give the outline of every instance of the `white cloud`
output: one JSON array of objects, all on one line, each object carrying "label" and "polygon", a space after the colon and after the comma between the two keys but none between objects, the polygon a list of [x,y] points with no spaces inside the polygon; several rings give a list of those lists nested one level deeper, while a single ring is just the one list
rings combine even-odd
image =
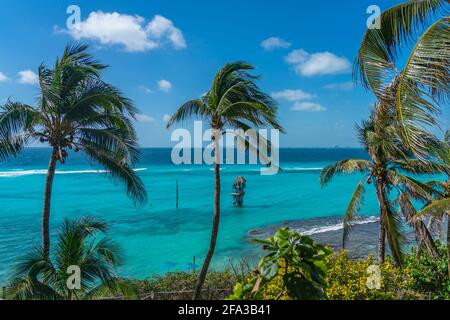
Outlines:
[{"label": "white cloud", "polygon": [[138,89],[147,94],[150,94],[154,92],[153,90],[145,86],[139,86],[139,88]]},{"label": "white cloud", "polygon": [[295,49],[285,59],[287,63],[293,65],[297,74],[304,76],[309,76],[333,74],[348,73],[351,69],[351,63],[347,58],[338,56],[330,52],[325,52],[309,53],[302,49]]},{"label": "white cloud", "polygon": [[297,101],[313,99],[314,95],[303,91],[304,90],[296,89],[298,90],[284,89],[286,90],[275,92],[274,92],[270,95],[275,99],[281,99],[289,101]]},{"label": "white cloud", "polygon": [[175,48],[180,49],[184,48],[187,46],[184,38],[181,31],[173,25],[172,21],[160,15],[156,15],[153,19],[147,26],[146,30],[149,35],[153,38],[157,40],[162,39],[166,37],[172,44]]},{"label": "white cloud", "polygon": [[155,122],[155,118],[152,117],[147,115],[142,114],[138,114],[135,116],[137,121],[141,123],[151,123]]},{"label": "white cloud", "polygon": [[275,49],[282,48],[289,48],[291,45],[291,43],[290,43],[285,40],[281,38],[275,37],[270,37],[261,42],[260,46],[265,50],[267,51],[271,51]]},{"label": "white cloud", "polygon": [[162,16],[156,15],[148,24],[144,18],[136,15],[135,16],[114,12],[110,13],[99,11],[91,12],[86,20],[79,23],[67,31],[75,40],[87,39],[99,41],[103,45],[118,45],[130,52],[142,52],[158,48],[169,42],[176,49],[186,48],[186,44],[181,31],[173,25],[172,21]]},{"label": "white cloud", "polygon": [[169,114],[164,114],[163,119],[162,119],[164,123],[168,123],[170,121],[171,117]]},{"label": "white cloud", "polygon": [[158,86],[159,90],[166,92],[170,91],[172,89],[172,85],[168,80],[162,79],[158,81]]},{"label": "white cloud", "polygon": [[4,82],[9,80],[9,79],[4,73],[0,72],[0,82]]},{"label": "white cloud", "polygon": [[18,72],[19,78],[18,82],[24,84],[32,84],[30,85],[38,84],[38,75],[32,71],[30,70],[26,70]]},{"label": "white cloud", "polygon": [[355,88],[355,84],[353,82],[349,81],[347,82],[338,83],[330,84],[323,87],[328,90],[333,90],[348,91],[352,90]]},{"label": "white cloud", "polygon": [[327,110],[323,106],[317,103],[309,102],[297,102],[292,106],[291,110],[296,111],[302,111],[317,112],[321,112]]}]

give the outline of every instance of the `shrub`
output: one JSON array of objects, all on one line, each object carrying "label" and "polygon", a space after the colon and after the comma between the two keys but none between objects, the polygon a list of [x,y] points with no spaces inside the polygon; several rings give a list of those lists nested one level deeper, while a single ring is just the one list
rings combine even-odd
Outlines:
[{"label": "shrub", "polygon": [[413,289],[420,293],[427,299],[450,299],[450,281],[448,277],[447,255],[446,248],[438,240],[437,245],[439,251],[440,257],[439,259],[434,259],[426,253],[416,254],[413,250],[413,254],[409,255],[406,260],[406,264],[409,270],[409,274],[413,280]]},{"label": "shrub", "polygon": [[[196,284],[198,279],[198,273],[190,272],[175,272],[171,273],[168,273],[162,276],[156,276],[152,278],[141,281],[136,281],[135,285],[141,297],[147,297],[148,299],[163,300],[170,300],[191,299]],[[235,283],[241,279],[236,275],[229,271],[224,271],[220,272],[216,271],[211,271],[207,274],[202,295],[202,299],[209,299],[213,300],[226,298],[230,293]]]},{"label": "shrub", "polygon": [[407,269],[401,269],[397,267],[389,260],[380,266],[381,275],[379,283],[381,287],[369,289],[368,282],[370,275],[369,267],[374,264],[373,260],[370,256],[364,260],[353,260],[349,259],[346,251],[341,251],[336,255],[329,258],[327,262],[327,287],[326,292],[329,299],[340,300],[384,300],[407,299],[419,298],[411,289],[413,282]]},{"label": "shrub", "polygon": [[311,238],[301,235],[286,228],[282,228],[276,232],[274,236],[266,240],[254,240],[254,242],[262,245],[264,250],[269,253],[261,259],[256,270],[248,276],[245,281],[237,283],[229,299],[233,300],[254,299],[326,299],[325,290],[326,283],[325,279],[326,271],[325,259],[331,252],[331,250],[314,242]]}]

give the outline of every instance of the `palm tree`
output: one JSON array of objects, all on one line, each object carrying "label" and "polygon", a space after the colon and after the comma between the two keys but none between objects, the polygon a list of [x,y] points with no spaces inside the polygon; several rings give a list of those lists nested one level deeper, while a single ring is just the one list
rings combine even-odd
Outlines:
[{"label": "palm tree", "polygon": [[[447,174],[447,182],[435,182],[440,188],[442,192],[436,199],[432,201],[416,215],[414,219],[419,221],[425,216],[429,216],[435,218],[442,218],[446,215],[448,219],[447,224],[447,241],[448,271],[449,279],[450,277],[450,174]],[[446,130],[444,141],[440,149],[436,149],[436,156],[444,163],[450,166],[450,130]]]},{"label": "palm tree", "polygon": [[[38,247],[18,264],[14,279],[7,291],[8,298],[18,300],[79,300],[96,298],[106,294],[119,295],[127,297],[134,297],[134,292],[131,286],[127,281],[117,278],[115,271],[121,260],[120,251],[114,242],[108,237],[98,238],[97,234],[103,234],[108,230],[104,222],[90,217],[86,217],[75,221],[65,220],[59,238],[59,242],[55,251],[54,262]],[[68,287],[71,282],[71,269],[74,265],[80,269],[80,288]]]},{"label": "palm tree", "polygon": [[[381,28],[367,30],[362,41],[357,58],[354,71],[355,78],[360,78],[365,87],[373,91],[379,100],[390,99],[386,94],[386,88],[400,70],[399,84],[392,94],[396,98],[393,106],[399,121],[398,131],[403,142],[421,159],[427,155],[427,142],[421,134],[423,128],[438,125],[437,114],[439,114],[441,104],[445,105],[449,101],[450,31],[448,11],[448,0],[411,0],[395,6],[383,12],[380,18]],[[405,65],[400,64],[405,56],[407,56]]]},{"label": "palm tree", "polygon": [[50,252],[50,242],[49,229],[52,186],[58,160],[64,164],[68,156],[68,150],[82,151],[91,162],[105,168],[108,175],[126,184],[128,194],[137,203],[145,203],[147,195],[143,183],[132,169],[139,156],[136,134],[131,120],[137,111],[130,100],[124,97],[117,89],[100,79],[100,72],[108,66],[98,62],[86,52],[87,45],[67,46],[62,56],[56,62],[53,70],[42,65],[39,69],[40,98],[36,107],[17,102],[8,101],[0,110],[0,161],[5,161],[18,155],[25,146],[37,140],[50,146],[51,153],[46,180],[42,216],[42,253],[47,257]]},{"label": "palm tree", "polygon": [[[376,105],[369,120],[363,122],[361,126],[357,127],[359,138],[371,160],[359,159],[342,160],[325,168],[321,173],[321,185],[323,186],[329,183],[336,174],[360,172],[363,176],[353,194],[343,219],[344,225],[343,243],[344,247],[356,214],[360,208],[365,190],[365,185],[373,182],[380,209],[380,222],[378,244],[378,262],[383,264],[385,257],[385,241],[387,237],[393,257],[397,264],[401,264],[401,233],[399,227],[399,219],[395,214],[393,204],[388,197],[395,191],[399,195],[414,195],[418,198],[430,201],[435,193],[434,188],[405,174],[427,174],[439,172],[450,172],[450,168],[440,163],[427,160],[416,160],[410,158],[407,150],[403,145],[397,135],[395,116],[389,104],[380,101]],[[423,223],[414,223],[413,227],[417,234],[435,254],[437,252],[430,234]],[[403,203],[410,199],[402,197]],[[432,140],[429,135],[428,139]]]},{"label": "palm tree", "polygon": [[202,98],[188,101],[176,111],[166,126],[170,128],[174,123],[182,121],[194,116],[198,116],[207,119],[212,130],[212,138],[214,142],[215,162],[214,175],[215,179],[214,194],[214,214],[211,238],[208,252],[198,279],[193,298],[197,300],[200,296],[207,272],[214,253],[219,229],[220,215],[220,157],[219,142],[223,130],[230,128],[247,130],[252,128],[266,125],[283,131],[276,118],[277,109],[273,100],[270,96],[260,91],[254,81],[258,78],[248,73],[255,68],[244,62],[239,61],[227,64],[216,74],[210,89]]}]

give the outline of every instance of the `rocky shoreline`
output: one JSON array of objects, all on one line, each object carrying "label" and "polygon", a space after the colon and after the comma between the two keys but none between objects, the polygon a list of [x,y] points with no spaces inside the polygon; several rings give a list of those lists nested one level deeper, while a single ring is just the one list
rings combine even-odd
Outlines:
[{"label": "rocky shoreline", "polygon": [[[342,238],[343,232],[342,221],[342,217],[327,217],[325,218],[316,218],[304,220],[288,221],[249,231],[247,236],[247,240],[255,239],[264,239],[270,237],[279,229],[285,227],[299,231],[301,234],[309,236],[319,243],[330,246],[336,250],[342,249]],[[356,219],[356,223],[353,227],[348,241],[346,247],[350,257],[354,259],[364,258],[370,255],[375,256],[377,251],[379,225],[376,217],[363,216]],[[405,238],[404,241],[405,253],[409,252],[408,248],[415,244],[415,238],[413,233],[406,226],[403,233]]]}]

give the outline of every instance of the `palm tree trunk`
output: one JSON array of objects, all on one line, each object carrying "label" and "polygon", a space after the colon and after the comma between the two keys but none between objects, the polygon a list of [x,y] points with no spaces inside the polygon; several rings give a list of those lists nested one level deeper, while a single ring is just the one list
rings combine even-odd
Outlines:
[{"label": "palm tree trunk", "polygon": [[48,171],[46,179],[45,187],[44,200],[44,205],[42,213],[42,250],[45,257],[48,257],[50,252],[50,240],[49,229],[50,213],[51,199],[52,187],[56,168],[57,158],[57,149],[53,147],[52,153],[49,164]]},{"label": "palm tree trunk", "polygon": [[386,199],[384,189],[384,184],[379,181],[376,184],[376,190],[377,198],[379,203],[380,211],[379,236],[378,243],[378,263],[380,264],[384,263],[385,259],[385,254],[386,232],[384,224],[384,219],[387,213],[386,206]]},{"label": "palm tree trunk", "polygon": [[423,221],[420,220],[412,223],[415,232],[417,240],[421,241],[426,248],[429,254],[431,255],[433,259],[435,259],[439,258],[439,253],[435,243],[432,236],[427,227]]},{"label": "palm tree trunk", "polygon": [[448,274],[450,280],[450,215],[448,215],[447,224],[447,250],[448,268]]},{"label": "palm tree trunk", "polygon": [[215,179],[214,202],[214,214],[212,231],[211,236],[209,249],[199,276],[193,296],[193,300],[197,300],[200,299],[202,290],[206,277],[215,249],[219,230],[220,216],[220,194],[221,190],[220,173],[220,159],[219,140],[219,136],[215,134],[214,146],[215,154],[215,166],[214,173]]}]

